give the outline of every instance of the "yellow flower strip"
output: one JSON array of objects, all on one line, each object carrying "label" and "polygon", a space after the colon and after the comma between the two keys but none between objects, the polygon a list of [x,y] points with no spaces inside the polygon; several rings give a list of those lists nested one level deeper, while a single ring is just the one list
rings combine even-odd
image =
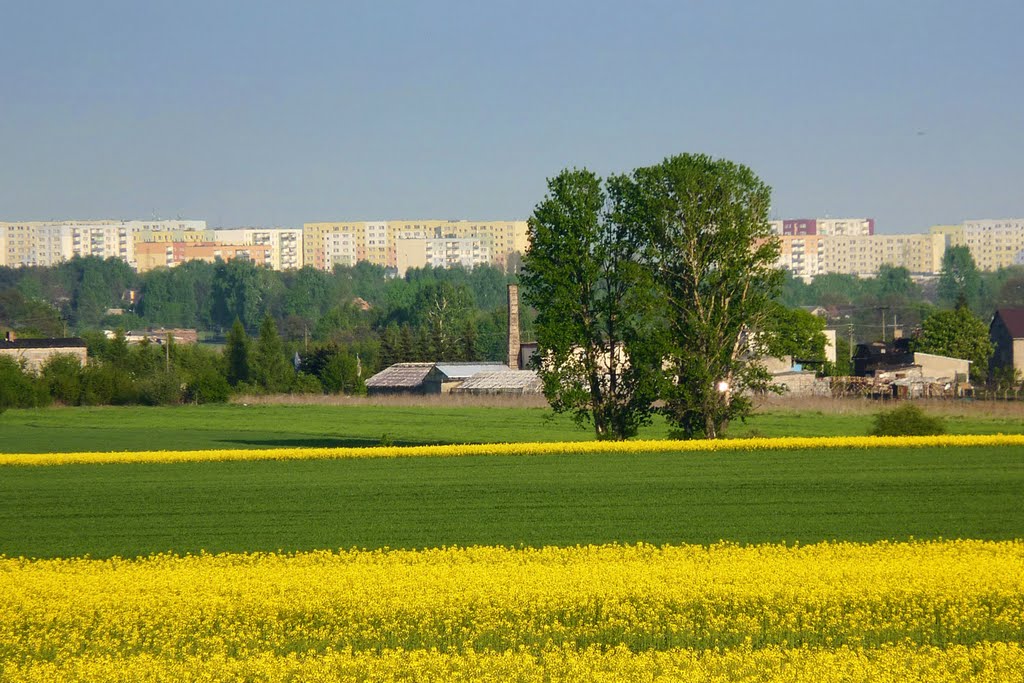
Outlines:
[{"label": "yellow flower strip", "polygon": [[164,663],[198,659],[288,658],[320,654],[423,650],[468,657],[475,653],[522,652],[536,658],[554,650],[590,651],[623,646],[633,652],[816,649],[860,651],[898,644],[916,652],[1024,642],[1024,541],[942,541],[899,543],[825,543],[806,546],[717,544],[712,546],[590,546],[532,549],[482,547],[403,551],[363,551],[157,556],[139,559],[0,559],[0,665],[19,667],[154,658]]},{"label": "yellow flower strip", "polygon": [[379,653],[344,651],[284,657],[263,653],[237,658],[221,656],[163,659],[145,655],[129,657],[87,657],[64,660],[0,666],[0,679],[10,683],[74,683],[186,681],[214,682],[261,681],[268,683],[303,681],[447,681],[516,681],[520,683],[620,683],[627,681],[698,681],[702,683],[833,683],[1006,683],[1020,680],[1024,668],[1024,648],[1019,643],[995,643],[945,648],[886,645],[875,649],[845,648],[832,649],[771,647],[760,649],[739,648],[720,651],[669,650],[632,652],[627,648],[562,648],[545,651],[537,657],[525,651],[446,653],[428,650],[385,650]]},{"label": "yellow flower strip", "polygon": [[367,458],[450,457],[492,455],[530,456],[560,454],[641,453],[673,453],[739,451],[802,450],[810,449],[931,448],[970,446],[1024,446],[1024,434],[1001,435],[963,435],[880,437],[865,436],[760,438],[681,441],[676,440],[596,441],[534,443],[463,444],[407,447],[391,446],[351,448],[224,449],[185,451],[89,452],[69,453],[0,454],[0,466],[126,463],[158,463],[255,460],[297,460]]}]

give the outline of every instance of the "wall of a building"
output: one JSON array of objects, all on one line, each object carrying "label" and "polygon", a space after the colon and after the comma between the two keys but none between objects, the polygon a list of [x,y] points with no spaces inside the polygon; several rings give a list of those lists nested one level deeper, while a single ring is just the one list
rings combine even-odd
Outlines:
[{"label": "wall of a building", "polygon": [[44,348],[36,349],[16,348],[12,349],[0,348],[0,353],[12,358],[18,362],[25,362],[27,369],[32,372],[38,372],[45,363],[52,357],[59,354],[74,356],[83,366],[87,361],[87,349],[83,347],[73,347],[71,348]]}]

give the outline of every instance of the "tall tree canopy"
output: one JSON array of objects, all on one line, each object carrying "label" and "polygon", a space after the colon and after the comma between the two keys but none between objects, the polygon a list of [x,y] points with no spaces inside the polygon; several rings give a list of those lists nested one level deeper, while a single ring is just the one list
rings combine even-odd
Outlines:
[{"label": "tall tree canopy", "polygon": [[639,360],[650,349],[639,343],[638,324],[650,290],[638,265],[640,246],[621,221],[624,216],[609,212],[601,179],[588,170],[566,170],[548,181],[548,193],[530,219],[530,246],[520,275],[526,301],[537,308],[536,330],[540,362],[538,367],[546,395],[555,411],[571,413],[578,423],[592,422],[598,437],[623,439],[635,434],[639,426],[649,419],[655,392],[656,368]]},{"label": "tall tree canopy", "polygon": [[688,437],[717,438],[730,420],[747,415],[751,409],[750,391],[770,389],[770,377],[756,360],[767,345],[773,301],[781,285],[781,273],[774,267],[779,247],[768,222],[770,190],[748,167],[702,155],[685,154],[671,157],[654,166],[637,169],[626,183],[621,210],[642,235],[643,259],[655,285],[654,299],[664,304],[664,362],[669,376],[663,394],[665,416]]},{"label": "tall tree canopy", "polygon": [[749,168],[703,155],[679,155],[627,175],[613,176],[604,184],[590,171],[565,171],[549,182],[549,195],[538,205],[531,221],[531,243],[522,275],[527,300],[538,309],[536,326],[545,391],[554,408],[593,421],[599,436],[629,437],[647,417],[660,393],[666,418],[686,436],[719,437],[728,421],[751,411],[750,391],[770,388],[769,376],[755,360],[766,350],[776,329],[770,323],[782,274],[773,267],[779,250],[767,220],[771,192]]},{"label": "tall tree canopy", "polygon": [[947,247],[942,260],[942,271],[938,281],[937,296],[939,304],[946,307],[954,307],[961,301],[965,301],[972,308],[978,306],[982,293],[983,282],[979,271],[967,246],[953,246]]},{"label": "tall tree canopy", "polygon": [[972,361],[970,374],[973,381],[980,382],[985,380],[988,370],[988,362],[993,350],[989,335],[988,325],[972,313],[964,302],[953,310],[935,312],[924,320],[922,333],[915,344],[915,350],[935,354]]}]

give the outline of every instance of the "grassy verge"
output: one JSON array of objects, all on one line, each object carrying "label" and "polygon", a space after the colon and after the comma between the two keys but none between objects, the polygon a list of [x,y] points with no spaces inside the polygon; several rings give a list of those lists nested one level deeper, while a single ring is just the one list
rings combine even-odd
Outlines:
[{"label": "grassy verge", "polygon": [[[185,406],[164,408],[118,407],[9,410],[0,417],[0,452],[16,453],[136,450],[366,446],[384,444],[404,445],[592,440],[592,432],[577,428],[568,417],[554,415],[546,408],[499,406],[488,407],[450,406],[436,401],[419,405],[354,403],[339,404]],[[827,401],[821,410],[793,410],[771,404],[747,422],[731,425],[728,436],[820,436],[865,435],[871,425],[870,412],[889,407],[875,403],[853,402],[842,404]],[[960,413],[952,412],[949,406],[927,406],[930,412],[943,412],[950,434],[1024,433],[1024,421],[1017,415],[975,404],[955,404]],[[661,419],[640,432],[642,439],[664,438],[669,430]]]},{"label": "grassy verge", "polygon": [[1024,448],[943,448],[632,455],[441,458],[108,465],[73,465],[51,468],[5,468],[0,479],[0,553],[10,556],[132,556],[157,552],[300,550],[319,548],[417,548],[450,545],[568,545],[611,542],[710,543],[725,539],[742,543],[945,538],[1007,539],[1024,537]]}]

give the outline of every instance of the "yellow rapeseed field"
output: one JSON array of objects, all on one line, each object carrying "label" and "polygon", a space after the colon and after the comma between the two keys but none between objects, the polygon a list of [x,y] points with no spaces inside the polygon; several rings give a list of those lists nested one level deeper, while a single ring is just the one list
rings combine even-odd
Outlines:
[{"label": "yellow rapeseed field", "polygon": [[588,546],[543,549],[483,547],[401,551],[360,551],[158,556],[135,559],[0,559],[0,680],[253,680],[730,681],[1022,681],[1024,666],[1024,541],[938,541],[899,543],[735,546]]},{"label": "yellow rapeseed field", "polygon": [[507,455],[528,456],[558,454],[641,453],[794,450],[846,448],[853,449],[878,448],[923,448],[977,446],[1024,446],[1024,435],[943,435],[930,436],[875,437],[869,436],[752,438],[686,441],[671,440],[603,441],[536,443],[471,444],[401,447],[392,446],[348,448],[219,449],[215,450],[53,453],[20,454],[0,453],[0,466],[126,463],[157,463],[256,460],[299,460],[361,458],[450,457],[489,455]]}]

